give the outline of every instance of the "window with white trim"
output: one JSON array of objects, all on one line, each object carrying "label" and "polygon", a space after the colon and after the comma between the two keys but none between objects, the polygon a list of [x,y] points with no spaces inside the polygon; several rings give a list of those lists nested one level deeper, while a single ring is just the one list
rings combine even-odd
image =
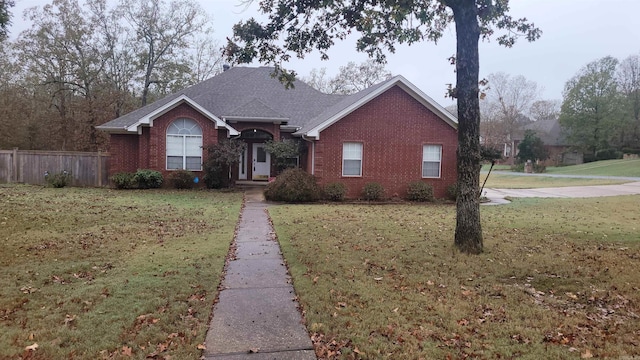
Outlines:
[{"label": "window with white trim", "polygon": [[202,129],[193,119],[181,118],[174,121],[167,129],[166,142],[166,163],[167,170],[177,170],[182,169],[196,171],[202,170]]},{"label": "window with white trim", "polygon": [[422,175],[423,178],[440,178],[441,174],[442,145],[423,145]]},{"label": "window with white trim", "polygon": [[363,144],[354,142],[348,142],[343,143],[343,147],[342,176],[362,176],[362,152]]}]

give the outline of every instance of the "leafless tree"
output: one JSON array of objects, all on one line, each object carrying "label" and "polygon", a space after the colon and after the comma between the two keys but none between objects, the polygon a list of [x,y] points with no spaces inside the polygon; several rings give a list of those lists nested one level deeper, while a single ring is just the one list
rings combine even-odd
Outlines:
[{"label": "leafless tree", "polygon": [[200,5],[195,0],[173,0],[167,4],[164,0],[121,0],[120,7],[123,15],[130,24],[137,40],[137,58],[143,81],[141,101],[142,106],[147,104],[151,86],[155,85],[162,92],[169,91],[175,88],[172,83],[178,83],[177,87],[182,85],[190,70],[187,64],[187,51],[193,44],[194,36],[204,30],[208,17]]},{"label": "leafless tree", "polygon": [[316,69],[312,69],[308,77],[303,77],[302,80],[319,91],[329,94],[352,94],[388,79],[393,75],[385,69],[384,64],[381,64],[372,59],[370,59],[362,63],[358,64],[354,62],[350,62],[345,66],[341,66],[337,75],[332,78],[327,77],[326,68]]},{"label": "leafless tree", "polygon": [[532,103],[529,112],[531,119],[535,121],[553,119],[557,119],[560,113],[560,109],[561,103],[559,100],[539,100]]},{"label": "leafless tree", "polygon": [[491,112],[491,121],[501,121],[505,140],[511,140],[526,120],[526,116],[532,104],[539,96],[539,91],[538,86],[535,82],[531,81],[520,75],[513,77],[501,72],[488,75],[488,88],[486,92],[485,104],[484,108]]}]

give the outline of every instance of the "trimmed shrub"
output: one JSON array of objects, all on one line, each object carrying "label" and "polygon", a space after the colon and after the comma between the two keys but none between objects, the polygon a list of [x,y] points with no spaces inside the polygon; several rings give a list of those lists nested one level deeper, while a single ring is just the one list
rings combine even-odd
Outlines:
[{"label": "trimmed shrub", "polygon": [[615,149],[609,148],[611,149],[605,149],[597,151],[596,151],[595,155],[595,159],[596,161],[605,160],[617,159],[621,159],[623,155],[622,152],[618,151]]},{"label": "trimmed shrub", "polygon": [[449,200],[456,201],[458,193],[457,184],[455,181],[454,183],[450,184],[446,189],[447,197]]},{"label": "trimmed shrub", "polygon": [[376,182],[369,182],[363,187],[362,194],[363,199],[370,201],[381,200],[384,196],[384,189],[382,185]]},{"label": "trimmed shrub", "polygon": [[144,189],[161,188],[163,181],[163,177],[161,173],[157,171],[153,170],[145,169],[139,169],[134,175],[134,181],[139,189]]},{"label": "trimmed shrub", "polygon": [[276,201],[280,201],[296,203],[305,202],[312,202],[316,201],[320,198],[321,190],[317,184],[314,176],[301,169],[285,169],[276,179],[267,185],[264,193],[266,200]]},{"label": "trimmed shrub", "polygon": [[71,182],[72,178],[71,173],[64,170],[63,172],[55,174],[50,174],[47,172],[45,172],[45,179],[47,183],[47,186],[55,188],[62,188],[66,186]]},{"label": "trimmed shrub", "polygon": [[224,187],[228,187],[229,183],[228,178],[228,171],[225,165],[219,163],[213,162],[207,162],[204,167],[205,174],[203,180],[207,188],[212,189],[219,189]]},{"label": "trimmed shrub", "polygon": [[172,187],[176,189],[192,189],[194,186],[194,182],[195,176],[192,171],[182,170],[172,171],[168,176],[168,180]]},{"label": "trimmed shrub", "polygon": [[335,183],[330,183],[325,186],[324,190],[324,194],[327,199],[333,201],[343,201],[345,197],[347,189],[343,183],[337,182],[333,182]]},{"label": "trimmed shrub", "polygon": [[546,166],[541,163],[540,164],[534,163],[533,164],[533,172],[536,173],[542,173],[546,172]]},{"label": "trimmed shrub", "polygon": [[420,181],[416,181],[408,184],[407,195],[407,199],[411,201],[425,202],[430,201],[434,201],[434,195],[433,186],[424,182]]},{"label": "trimmed shrub", "polygon": [[117,189],[131,189],[136,188],[137,184],[134,179],[135,173],[125,172],[120,172],[111,176],[110,179],[116,188]]},{"label": "trimmed shrub", "polygon": [[640,155],[640,148],[623,148],[622,150],[623,154],[635,154]]}]

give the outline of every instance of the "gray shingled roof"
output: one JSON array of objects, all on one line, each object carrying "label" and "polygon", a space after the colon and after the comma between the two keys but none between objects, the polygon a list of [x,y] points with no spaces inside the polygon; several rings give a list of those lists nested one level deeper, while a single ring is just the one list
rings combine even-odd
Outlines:
[{"label": "gray shingled roof", "polygon": [[523,129],[527,129],[534,130],[545,145],[558,146],[565,146],[569,145],[562,131],[562,128],[558,119],[554,119],[538,120],[524,126]]},{"label": "gray shingled roof", "polygon": [[99,126],[102,130],[121,129],[135,124],[138,120],[170,103],[180,96],[185,95],[211,113],[221,119],[226,118],[269,118],[288,119],[288,125],[301,127],[329,107],[343,99],[345,95],[329,95],[320,92],[300,81],[295,81],[293,89],[288,89],[276,78],[272,77],[273,67],[233,67],[228,70],[216,76],[161,99],[153,103]]},{"label": "gray shingled roof", "polygon": [[185,96],[203,109],[221,120],[234,120],[269,119],[278,120],[290,127],[297,128],[296,134],[301,135],[316,132],[344,115],[342,111],[351,111],[367,102],[379,92],[395,85],[400,85],[452,126],[456,126],[457,122],[453,116],[401,76],[396,76],[352,95],[331,95],[322,93],[300,81],[295,81],[293,89],[288,89],[273,76],[274,67],[234,67],[218,75],[104,124],[97,128],[108,131],[121,131],[136,124],[142,119],[158,110],[164,111],[167,106]]}]

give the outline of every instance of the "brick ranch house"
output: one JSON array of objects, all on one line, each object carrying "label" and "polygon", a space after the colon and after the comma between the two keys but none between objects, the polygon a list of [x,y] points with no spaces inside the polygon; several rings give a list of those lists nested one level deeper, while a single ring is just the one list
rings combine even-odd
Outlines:
[{"label": "brick ranch house", "polygon": [[270,156],[265,150],[265,140],[296,138],[304,140],[305,149],[298,160],[299,166],[316,177],[320,185],[341,181],[348,189],[347,197],[358,198],[366,182],[377,182],[383,185],[387,196],[405,196],[408,183],[419,180],[433,185],[436,197],[446,197],[446,187],[456,181],[457,119],[402,76],[396,76],[352,95],[331,95],[322,93],[297,80],[292,89],[286,89],[272,74],[275,69],[267,67],[232,67],[220,74],[97,127],[110,134],[110,175],[124,171],[133,172],[139,169],[154,169],[166,176],[173,170],[187,169],[202,177],[202,164],[208,159],[203,147],[225,138],[238,138],[247,143],[247,147],[232,175],[236,181],[265,181],[276,175]]}]

